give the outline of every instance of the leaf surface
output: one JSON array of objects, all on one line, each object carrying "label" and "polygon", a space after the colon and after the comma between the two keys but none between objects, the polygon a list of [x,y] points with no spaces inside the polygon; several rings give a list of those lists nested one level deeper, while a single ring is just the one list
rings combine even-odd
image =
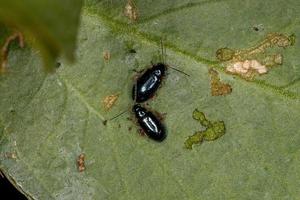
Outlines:
[{"label": "leaf surface", "polygon": [[[40,68],[41,62],[36,52],[30,49],[13,49],[8,60],[13,73],[0,77],[0,168],[28,197],[36,199],[238,199],[297,199],[299,195],[300,180],[299,161],[300,145],[299,122],[300,95],[299,84],[300,72],[299,43],[282,51],[284,58],[283,66],[275,67],[267,74],[253,81],[248,81],[224,73],[220,64],[215,59],[215,51],[221,47],[240,48],[247,48],[263,38],[267,33],[276,32],[299,35],[299,15],[300,3],[296,1],[271,0],[263,1],[250,0],[244,1],[232,0],[196,1],[190,4],[183,1],[165,0],[167,1],[135,1],[136,5],[139,10],[139,20],[133,24],[123,14],[126,1],[87,1],[82,15],[76,54],[78,62],[71,66],[63,61],[56,74],[47,74]],[[130,111],[132,106],[131,91],[134,80],[134,70],[141,70],[159,60],[160,50],[159,41],[163,36],[167,54],[167,63],[191,75],[188,77],[171,69],[157,94],[149,103],[148,107],[161,113],[166,113],[164,123],[168,131],[168,138],[162,143],[157,143],[139,135],[135,123],[127,118],[134,116],[129,112],[104,125],[103,121],[117,115],[126,109]],[[193,150],[184,149],[184,142],[187,137],[202,129],[198,122],[192,119],[192,112],[196,108],[204,113],[212,121],[223,120],[226,127],[226,134],[217,140],[193,146]],[[208,68],[213,66],[218,69],[223,81],[231,84],[233,90],[230,95],[219,97],[211,96]],[[110,110],[106,110],[102,102],[105,97],[119,93],[119,98]],[[79,173],[76,164],[76,159],[81,153],[85,154],[86,171]],[[106,61],[103,57],[103,52],[109,52],[112,57]],[[258,25],[264,28],[256,32],[252,27]],[[15,153],[16,159],[12,158],[11,153]]]}]

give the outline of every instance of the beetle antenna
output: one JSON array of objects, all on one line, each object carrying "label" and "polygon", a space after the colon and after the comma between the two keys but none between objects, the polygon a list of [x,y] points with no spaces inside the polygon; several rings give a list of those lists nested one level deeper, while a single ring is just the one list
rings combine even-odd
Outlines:
[{"label": "beetle antenna", "polygon": [[136,104],[137,92],[137,80],[135,81],[134,92],[134,104]]},{"label": "beetle antenna", "polygon": [[127,110],[124,111],[113,117],[108,120],[111,121],[117,118],[127,112],[129,111]]},{"label": "beetle antenna", "polygon": [[163,38],[162,37],[160,41],[161,49],[161,57],[162,63],[166,63],[166,58],[167,54],[166,53],[166,49],[163,42]]},{"label": "beetle antenna", "polygon": [[164,51],[163,40],[162,37],[160,41],[161,49],[161,59],[163,63],[165,63],[164,56]]},{"label": "beetle antenna", "polygon": [[169,66],[170,68],[185,75],[187,76],[191,76],[190,75],[176,68]]},{"label": "beetle antenna", "polygon": [[166,61],[167,59],[167,54],[165,46],[164,47],[164,63],[168,62]]},{"label": "beetle antenna", "polygon": [[[165,63],[166,59],[166,48],[164,48],[163,40],[162,37],[160,41],[161,45],[161,58],[163,63]],[[190,75],[180,70],[173,67],[169,66],[170,68],[178,72],[185,74],[186,76],[190,76]]]}]

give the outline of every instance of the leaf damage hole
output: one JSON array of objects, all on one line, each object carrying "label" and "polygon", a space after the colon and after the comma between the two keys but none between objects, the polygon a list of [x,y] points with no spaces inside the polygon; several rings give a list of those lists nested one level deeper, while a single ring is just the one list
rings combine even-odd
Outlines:
[{"label": "leaf damage hole", "polygon": [[188,137],[184,143],[184,144],[187,149],[192,149],[193,144],[200,144],[204,141],[213,141],[219,138],[225,134],[225,123],[222,121],[208,121],[204,113],[199,111],[200,110],[196,109],[193,112],[193,118],[206,128],[204,131],[196,131],[193,135]]},{"label": "leaf damage hole", "polygon": [[227,83],[223,83],[220,79],[219,75],[217,71],[211,68],[210,70],[209,68],[210,79],[211,91],[211,95],[214,96],[224,96],[230,94],[232,91],[232,86]]},{"label": "leaf damage hole", "polygon": [[18,32],[15,32],[6,38],[4,43],[1,49],[1,53],[0,62],[1,66],[0,67],[0,74],[3,73],[5,73],[7,69],[8,58],[9,48],[10,44],[15,40],[18,39],[19,45],[22,49],[24,46],[24,38],[22,33],[17,31]]},{"label": "leaf damage hole", "polygon": [[216,56],[218,60],[225,63],[226,68],[226,72],[230,74],[237,75],[247,80],[251,80],[257,75],[266,74],[272,66],[283,65],[283,55],[279,53],[267,54],[266,53],[267,50],[275,47],[284,48],[284,49],[295,44],[296,38],[294,34],[288,36],[278,33],[269,33],[263,40],[256,45],[247,49],[237,50],[231,49],[226,47],[218,49],[216,53]]}]

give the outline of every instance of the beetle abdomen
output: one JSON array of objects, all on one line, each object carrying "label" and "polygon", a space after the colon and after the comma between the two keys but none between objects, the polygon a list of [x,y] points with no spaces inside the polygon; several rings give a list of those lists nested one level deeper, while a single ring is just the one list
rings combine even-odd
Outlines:
[{"label": "beetle abdomen", "polygon": [[138,123],[148,137],[154,140],[159,142],[163,141],[166,137],[166,133],[165,128],[155,115],[138,104],[135,104],[133,108],[133,112],[134,112],[137,119]]}]

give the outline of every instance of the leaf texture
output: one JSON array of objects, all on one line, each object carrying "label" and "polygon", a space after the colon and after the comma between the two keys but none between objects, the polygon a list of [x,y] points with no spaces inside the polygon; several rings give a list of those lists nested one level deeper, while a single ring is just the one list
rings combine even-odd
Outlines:
[{"label": "leaf texture", "polygon": [[[165,1],[135,1],[136,6],[139,10],[139,19],[134,23],[122,14],[127,2],[121,1],[86,1],[81,20],[76,55],[78,62],[71,66],[63,61],[55,74],[47,74],[40,67],[41,63],[37,52],[31,49],[13,49],[9,57],[12,73],[0,77],[0,168],[29,198],[36,199],[238,199],[297,199],[299,195],[299,154],[300,150],[299,115],[300,102],[299,79],[300,75],[299,58],[300,48],[297,39],[295,45],[282,51],[284,58],[284,64],[273,69],[267,74],[251,81],[225,74],[221,64],[215,60],[215,51],[221,47],[246,48],[254,44],[270,32],[293,33],[299,37],[299,16],[300,2],[293,0],[288,1],[276,0],[258,1],[250,0],[242,1],[234,0],[188,1],[167,0]],[[166,113],[164,123],[168,131],[168,138],[162,143],[157,143],[137,134],[138,126],[127,117],[134,118],[130,112],[132,106],[131,91],[134,80],[134,70],[141,70],[160,60],[160,37],[163,37],[167,53],[167,63],[189,74],[190,78],[169,68],[162,86],[155,97],[149,101],[148,107],[161,113]],[[217,140],[193,146],[193,150],[185,150],[184,145],[185,138],[202,128],[192,117],[192,112],[197,107],[210,119],[223,120],[226,126],[226,134]],[[209,67],[215,67],[219,72],[222,80],[230,84],[233,89],[231,94],[226,96],[211,96],[209,71]],[[104,97],[119,93],[119,98],[109,112],[102,104]],[[81,153],[85,154],[86,171],[79,173],[76,164],[76,159]],[[115,116],[125,110],[130,111],[104,126],[103,121]],[[103,59],[103,52],[110,52],[110,59]],[[264,26],[260,31],[253,30],[253,26]],[[16,159],[12,158],[9,153],[15,153]]]}]

